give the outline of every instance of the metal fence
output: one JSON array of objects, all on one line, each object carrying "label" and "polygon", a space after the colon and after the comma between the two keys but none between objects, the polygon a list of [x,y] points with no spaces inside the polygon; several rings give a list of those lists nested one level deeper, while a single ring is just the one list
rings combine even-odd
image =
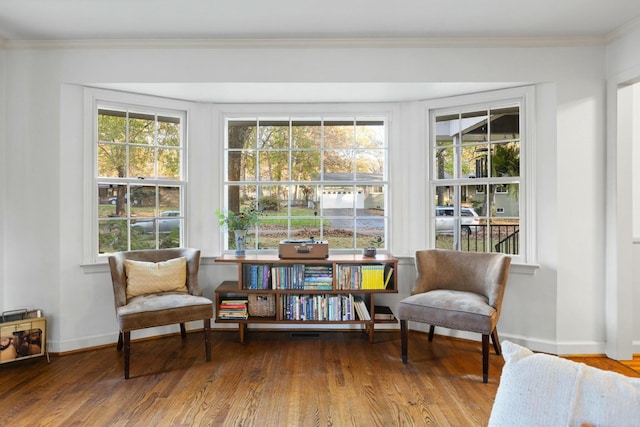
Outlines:
[{"label": "metal fence", "polygon": [[[496,252],[514,255],[519,254],[519,224],[491,225],[490,230],[490,237],[489,234],[489,227],[486,223],[479,225],[469,225],[470,233],[462,233],[461,238],[461,250],[472,252]],[[490,248],[488,251],[487,246],[488,244]]]}]

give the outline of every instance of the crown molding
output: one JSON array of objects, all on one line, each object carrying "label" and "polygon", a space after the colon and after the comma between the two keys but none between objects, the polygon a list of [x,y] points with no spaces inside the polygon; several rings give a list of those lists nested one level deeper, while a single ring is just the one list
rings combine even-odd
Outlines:
[{"label": "crown molding", "polygon": [[306,38],[269,38],[261,39],[255,38],[239,39],[108,39],[76,40],[0,40],[0,46],[6,49],[177,49],[191,48],[214,49],[289,48],[291,49],[330,48],[417,48],[466,47],[470,48],[481,47],[566,47],[603,45],[607,43],[607,37],[595,36],[583,37],[522,37],[510,38],[504,37],[464,38],[435,38],[423,37],[405,38]]},{"label": "crown molding", "polygon": [[613,31],[607,34],[606,39],[605,37],[607,43],[610,43],[640,28],[640,16],[636,18],[617,28]]}]

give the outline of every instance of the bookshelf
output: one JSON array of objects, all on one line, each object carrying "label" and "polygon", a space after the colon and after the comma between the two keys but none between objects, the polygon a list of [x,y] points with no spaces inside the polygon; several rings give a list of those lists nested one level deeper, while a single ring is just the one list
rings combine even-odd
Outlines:
[{"label": "bookshelf", "polygon": [[376,316],[375,312],[389,307],[376,306],[375,295],[398,292],[397,277],[398,259],[388,256],[364,257],[360,255],[331,255],[326,259],[280,259],[275,255],[248,255],[239,257],[230,254],[216,258],[216,262],[238,264],[238,280],[221,282],[216,291],[216,323],[238,323],[240,341],[243,342],[248,324],[268,323],[275,324],[358,324],[368,333],[371,343],[374,338],[374,324],[398,322],[394,315]]}]

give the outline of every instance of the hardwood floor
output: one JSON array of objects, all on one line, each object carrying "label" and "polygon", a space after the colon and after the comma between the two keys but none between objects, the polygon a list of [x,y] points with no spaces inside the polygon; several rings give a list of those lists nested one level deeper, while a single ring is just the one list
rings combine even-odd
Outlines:
[{"label": "hardwood floor", "polygon": [[[131,379],[124,381],[122,354],[116,351],[115,346],[60,356],[52,356],[49,365],[44,357],[0,365],[0,426],[189,426],[193,425],[240,426],[479,426],[487,424],[503,364],[502,356],[490,356],[489,384],[482,384],[481,343],[436,336],[431,344],[423,333],[411,332],[409,343],[409,364],[401,363],[399,332],[376,331],[375,343],[371,344],[366,334],[350,332],[249,332],[241,345],[236,331],[214,331],[211,362],[205,362],[202,332],[190,333],[185,342],[177,335],[132,343]],[[610,369],[630,369],[614,361],[599,362]]]},{"label": "hardwood floor", "polygon": [[640,377],[640,358],[636,355],[632,361],[623,361],[619,362],[608,358],[604,355],[581,355],[577,356],[570,356],[565,358],[578,362],[581,362],[600,369],[612,371],[631,377]]},{"label": "hardwood floor", "polygon": [[640,374],[640,355],[634,355],[632,360],[628,361],[623,361],[621,362],[622,364]]}]

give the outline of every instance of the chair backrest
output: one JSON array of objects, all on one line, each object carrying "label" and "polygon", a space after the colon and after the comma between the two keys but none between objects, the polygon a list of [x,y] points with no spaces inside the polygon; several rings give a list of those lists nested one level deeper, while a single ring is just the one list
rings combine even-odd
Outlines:
[{"label": "chair backrest", "polygon": [[155,262],[160,262],[182,257],[186,257],[187,273],[187,288],[189,293],[193,295],[201,296],[202,292],[199,285],[198,275],[200,260],[200,250],[191,248],[178,248],[174,249],[144,250],[127,251],[118,252],[108,257],[111,274],[116,308],[127,304],[126,290],[127,280],[124,261],[127,259],[136,261]]},{"label": "chair backrest", "polygon": [[487,297],[490,305],[499,310],[501,305],[512,259],[507,255],[495,253],[481,253],[436,249],[416,251],[416,258],[417,278],[411,294],[421,293],[436,289],[446,289],[473,292]]}]

